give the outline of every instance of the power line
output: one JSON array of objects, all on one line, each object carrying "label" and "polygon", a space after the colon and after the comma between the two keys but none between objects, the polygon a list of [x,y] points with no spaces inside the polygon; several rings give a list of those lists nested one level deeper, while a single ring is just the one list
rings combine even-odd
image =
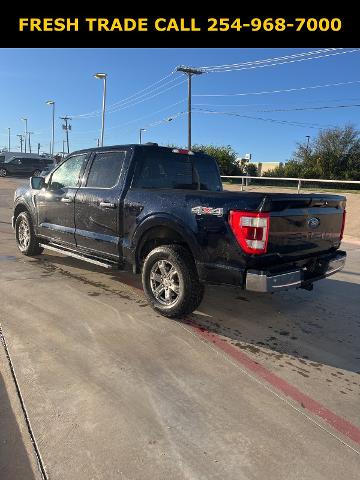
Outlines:
[{"label": "power line", "polygon": [[[169,109],[182,103],[184,103],[186,99],[182,99],[182,100],[173,104],[169,105],[149,114],[145,115],[142,116],[127,122],[119,125],[115,125],[107,128],[108,132],[110,130],[118,129],[137,122],[143,120],[143,119],[151,117],[161,112]],[[83,131],[73,133],[74,136],[90,133],[97,131],[97,129],[93,129],[89,130]]]},{"label": "power line", "polygon": [[134,95],[125,100],[120,101],[116,102],[108,107],[111,108],[116,108],[125,104],[131,103],[149,95],[180,79],[180,76],[176,76],[171,80],[167,82],[163,83],[159,86],[155,88],[153,88],[148,92],[144,93],[141,95]]},{"label": "power line", "polygon": [[[360,107],[360,104],[350,104],[344,105],[327,105],[319,106],[305,107],[283,108],[266,109],[260,110],[255,110],[255,112],[281,112],[296,111],[319,110],[328,109],[347,108],[351,108]],[[194,104],[194,106],[199,106],[228,107],[234,108],[235,107],[244,107],[255,106],[253,105],[232,105],[226,104],[228,105],[222,104],[224,105],[218,104]]]},{"label": "power line", "polygon": [[330,109],[345,108],[349,108],[360,107],[360,104],[349,104],[347,105],[333,105],[313,107],[303,107],[287,109],[277,109],[259,110],[256,111],[260,112],[282,112],[295,111],[316,110]]},{"label": "power line", "polygon": [[[116,102],[110,105],[107,109],[109,113],[116,111],[118,111],[119,107],[123,107],[138,101],[139,100],[150,95],[156,91],[161,90],[166,86],[171,84],[180,79],[180,76],[177,76],[168,82],[162,83],[163,81],[173,75],[174,75],[174,71],[172,73],[164,77],[160,80],[141,90],[130,96]],[[98,110],[88,113],[76,115],[72,115],[73,118],[87,118],[97,116],[102,112]],[[178,85],[176,84],[171,87],[160,92],[159,94],[169,90]],[[153,87],[161,83],[163,84],[153,89]],[[150,90],[147,92],[145,91]]]},{"label": "power line", "polygon": [[334,56],[357,52],[360,51],[360,48],[351,50],[321,54],[316,56],[312,56],[304,58],[286,59],[282,61],[275,61],[272,63],[261,64],[259,63],[250,63],[238,64],[237,66],[231,67],[224,66],[223,68],[204,68],[202,69],[204,73],[217,73],[235,71],[255,69],[281,65],[294,63],[313,60]]},{"label": "power line", "polygon": [[229,64],[220,65],[212,66],[207,66],[199,67],[204,70],[228,67],[244,66],[247,65],[259,64],[268,62],[272,62],[280,60],[290,60],[295,58],[313,55],[317,54],[326,53],[331,51],[344,50],[343,48],[327,48],[325,49],[320,49],[313,51],[297,53],[289,55],[278,57],[273,57],[265,59],[259,60],[254,60],[245,62]]},{"label": "power line", "polygon": [[335,83],[315,85],[311,86],[297,87],[285,89],[269,90],[254,92],[235,93],[229,94],[196,94],[192,96],[197,97],[222,97],[243,96],[259,95],[272,94],[285,93],[289,93],[297,91],[302,91],[312,89],[325,88],[332,87],[349,85],[354,84],[359,84],[360,80],[354,80],[356,81],[339,82]]},{"label": "power line", "polygon": [[[166,89],[159,92],[155,94],[142,99],[138,101],[134,101],[131,103],[112,110],[108,113],[113,113],[130,108],[137,105],[163,94],[172,89],[186,82],[186,80],[183,80],[171,86]],[[83,118],[92,118],[97,116],[99,115],[91,115],[93,116],[88,115],[87,117],[81,117]],[[149,96],[151,93],[153,92],[149,92]]]},{"label": "power line", "polygon": [[[141,95],[134,95],[132,99],[119,101],[109,106],[108,111],[111,111],[116,110],[120,107],[133,103],[142,98],[150,95],[156,91],[163,89],[166,86],[172,83],[177,80],[179,80],[179,77],[177,77],[165,83],[156,88],[151,90],[148,92]],[[101,113],[98,109],[98,111],[91,112],[87,114],[83,114],[75,117],[92,117],[97,116]]]},{"label": "power line", "polygon": [[194,112],[209,114],[215,114],[233,116],[242,118],[246,118],[256,120],[266,121],[269,122],[283,124],[288,124],[294,126],[304,127],[309,128],[323,128],[336,127],[333,125],[320,125],[316,123],[312,123],[293,121],[281,120],[269,118],[259,117],[241,114],[234,112],[223,112],[210,110],[200,109],[194,109]]}]

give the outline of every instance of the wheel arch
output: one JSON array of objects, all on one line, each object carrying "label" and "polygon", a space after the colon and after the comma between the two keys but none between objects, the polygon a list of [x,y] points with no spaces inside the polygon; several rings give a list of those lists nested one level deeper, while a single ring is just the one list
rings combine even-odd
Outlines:
[{"label": "wheel arch", "polygon": [[133,238],[133,243],[135,246],[134,262],[136,271],[140,272],[143,261],[147,254],[154,248],[161,245],[174,244],[180,245],[187,249],[195,261],[200,259],[202,255],[200,247],[193,232],[184,224],[166,216],[149,219],[138,227]]},{"label": "wheel arch", "polygon": [[19,203],[15,206],[14,211],[14,215],[13,220],[15,225],[15,221],[19,214],[26,211],[30,215],[31,215],[30,210],[26,204],[22,203]]}]

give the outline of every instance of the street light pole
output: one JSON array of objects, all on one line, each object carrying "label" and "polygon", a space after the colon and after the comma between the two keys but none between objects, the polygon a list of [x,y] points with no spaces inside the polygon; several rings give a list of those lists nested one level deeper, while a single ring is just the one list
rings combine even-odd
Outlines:
[{"label": "street light pole", "polygon": [[96,73],[94,76],[95,78],[104,80],[103,81],[103,91],[102,112],[102,118],[101,137],[101,147],[103,147],[104,139],[105,116],[106,104],[106,98],[107,78],[107,74],[105,73]]},{"label": "street light pole", "polygon": [[11,132],[10,134],[11,130],[9,126],[8,128],[8,150],[10,153],[11,149]]},{"label": "street light pole", "polygon": [[142,128],[140,128],[139,131],[139,144],[142,144],[142,132],[146,132],[146,129]]},{"label": "street light pole", "polygon": [[27,140],[28,130],[27,132],[28,126],[28,119],[26,118],[22,118],[22,119],[25,123],[25,132],[24,147],[24,151],[26,154],[27,150]]},{"label": "street light pole", "polygon": [[51,100],[50,100],[46,102],[47,104],[52,106],[52,139],[50,149],[50,153],[53,157],[54,153],[54,149],[55,131],[55,101]]},{"label": "street light pole", "polygon": [[191,99],[192,91],[192,76],[195,75],[199,75],[203,73],[203,71],[201,70],[183,66],[179,66],[176,70],[185,73],[188,77],[188,150],[191,150],[192,144],[192,102],[192,97]]}]

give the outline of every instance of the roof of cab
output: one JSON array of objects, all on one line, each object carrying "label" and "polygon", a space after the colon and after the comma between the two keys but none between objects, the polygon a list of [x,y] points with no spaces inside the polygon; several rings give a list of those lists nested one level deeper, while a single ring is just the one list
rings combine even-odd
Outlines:
[{"label": "roof of cab", "polygon": [[115,145],[111,145],[100,147],[96,147],[79,150],[72,152],[71,155],[92,152],[99,152],[112,150],[133,149],[151,148],[171,150],[175,147],[173,147],[160,146],[156,143],[152,143],[148,142],[150,143],[138,144],[129,144]]}]

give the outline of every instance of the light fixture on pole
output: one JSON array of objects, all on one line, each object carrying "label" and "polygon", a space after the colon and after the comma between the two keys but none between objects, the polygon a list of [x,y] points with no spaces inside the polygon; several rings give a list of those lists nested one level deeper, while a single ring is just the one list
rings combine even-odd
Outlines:
[{"label": "light fixture on pole", "polygon": [[142,144],[142,132],[146,132],[146,129],[142,128],[140,128],[139,131],[139,144]]},{"label": "light fixture on pole", "polygon": [[54,155],[54,148],[55,130],[55,101],[51,100],[48,100],[46,103],[47,105],[52,106],[52,139],[50,147],[50,154],[53,155]]},{"label": "light fixture on pole", "polygon": [[27,143],[28,127],[28,120],[29,119],[25,118],[20,119],[25,122],[25,130],[24,147],[24,151],[26,154],[27,150]]},{"label": "light fixture on pole", "polygon": [[103,81],[103,91],[102,112],[102,124],[101,131],[100,144],[102,148],[104,141],[104,134],[105,120],[106,100],[106,96],[107,78],[107,74],[105,73],[96,73],[94,76],[95,78],[104,80]]}]

